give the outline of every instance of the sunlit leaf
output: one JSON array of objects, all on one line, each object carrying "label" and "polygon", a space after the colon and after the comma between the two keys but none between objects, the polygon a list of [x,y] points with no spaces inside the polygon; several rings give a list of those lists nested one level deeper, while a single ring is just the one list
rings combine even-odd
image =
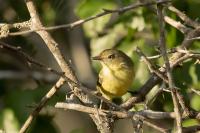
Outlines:
[{"label": "sunlit leaf", "polygon": [[200,101],[199,103],[200,99],[200,96],[198,95],[194,95],[191,99],[190,103],[192,108],[193,108],[198,111],[200,110]]},{"label": "sunlit leaf", "polygon": [[76,13],[79,17],[84,18],[89,17],[96,14],[102,12],[103,10],[101,9],[114,9],[116,7],[114,2],[111,0],[81,0],[77,6],[75,10]]},{"label": "sunlit leaf", "polygon": [[199,125],[200,123],[199,124],[198,120],[192,119],[187,119],[183,121],[183,126],[186,127],[197,125]]},{"label": "sunlit leaf", "polygon": [[10,133],[17,133],[19,130],[19,124],[17,119],[13,111],[14,110],[12,110],[8,108],[1,111],[1,125],[0,129],[3,129],[5,132]]}]

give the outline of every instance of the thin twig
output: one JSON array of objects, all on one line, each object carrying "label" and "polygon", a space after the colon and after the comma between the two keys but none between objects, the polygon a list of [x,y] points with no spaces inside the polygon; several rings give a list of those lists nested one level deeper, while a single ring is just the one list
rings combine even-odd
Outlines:
[{"label": "thin twig", "polygon": [[177,90],[177,93],[176,94],[179,102],[184,112],[183,115],[186,115],[184,116],[188,117],[190,116],[190,112],[188,107],[186,105],[182,94]]},{"label": "thin twig", "polygon": [[165,22],[166,22],[177,29],[178,30],[184,34],[187,34],[191,29],[187,27],[180,22],[176,21],[173,19],[167,16],[164,17]]},{"label": "thin twig", "polygon": [[198,22],[192,20],[185,14],[173,6],[169,6],[168,9],[173,12],[177,14],[176,15],[184,21],[187,25],[192,27],[195,28],[199,27],[200,25]]},{"label": "thin twig", "polygon": [[166,129],[162,127],[161,126],[160,124],[156,124],[150,120],[148,119],[146,119],[142,122],[145,122],[143,123],[150,127],[152,127],[158,131],[164,133],[168,133],[168,129]]},{"label": "thin twig", "polygon": [[132,112],[128,111],[129,112],[123,111],[115,111],[100,109],[95,108],[82,105],[78,104],[68,103],[59,102],[54,106],[57,108],[67,109],[79,111],[91,114],[96,114],[97,110],[98,110],[99,115],[104,115],[102,116],[109,115],[115,116],[121,119],[127,118],[131,118],[138,115],[141,116],[151,119],[171,119],[175,118],[175,114],[172,112],[160,112],[149,110],[144,110],[136,112]]},{"label": "thin twig", "polygon": [[8,36],[9,34],[10,36],[10,29],[15,28],[16,29],[20,29],[25,28],[26,29],[30,27],[31,23],[30,22],[32,21],[28,20],[30,21],[26,21],[12,24],[1,23],[0,26],[0,38],[3,38]]},{"label": "thin twig", "polygon": [[[66,61],[65,60],[60,51],[58,48],[58,45],[50,35],[45,31],[39,31],[35,32],[38,33],[44,41],[47,46],[51,52],[54,56],[57,62],[61,68],[65,73],[65,75],[70,77],[70,79],[76,82],[78,81],[68,62]],[[32,0],[27,0],[26,3],[26,5],[30,14],[31,18],[31,26],[30,28],[34,30],[37,29],[43,28],[43,27],[38,15]],[[37,106],[37,107],[30,115],[22,127],[21,126],[20,133],[25,133],[28,128],[33,120],[37,115],[41,109],[46,102],[47,100],[42,100],[41,104],[42,106]],[[63,85],[65,81],[62,77],[57,83],[51,92],[51,97],[48,97],[49,93],[48,92],[47,99],[52,97],[55,93],[57,89],[57,85],[59,89],[61,82]],[[78,96],[79,92],[79,91],[77,91],[76,93]],[[83,100],[84,96],[84,95],[82,95],[81,97]],[[44,102],[42,101],[46,101]]]},{"label": "thin twig", "polygon": [[191,59],[196,59],[200,60],[200,55],[198,54],[191,54],[193,53],[189,54],[190,53],[186,54],[181,57],[170,64],[170,67],[173,68],[176,66],[178,65],[176,64],[179,64],[186,60]]},{"label": "thin twig", "polygon": [[[29,3],[29,6],[28,5],[29,0],[27,3],[27,5],[29,8],[30,15],[32,12],[32,16],[30,17],[34,18],[35,16],[35,20],[31,21],[34,24],[34,22],[32,21],[39,20],[39,25],[33,25],[31,25],[36,27],[30,27],[32,28],[31,31],[32,32],[36,31],[43,39],[47,44],[52,53],[53,53],[57,61],[63,72],[59,72],[58,75],[62,76],[64,80],[62,81],[68,81],[72,87],[72,88],[77,87],[77,88],[78,93],[74,92],[78,95],[79,95],[79,92],[86,92],[86,94],[91,94],[87,92],[89,90],[86,88],[82,90],[81,91],[82,86],[84,88],[77,80],[74,74],[71,70],[70,66],[66,66],[68,65],[67,63],[69,62],[63,64],[61,63],[65,62],[64,58],[63,58],[61,53],[59,53],[58,44],[48,35],[49,34],[42,31],[45,30],[46,30],[42,25],[35,10],[33,5],[30,6],[30,4],[34,4],[33,3]],[[34,110],[39,110],[35,113],[33,112],[29,117],[25,124],[26,125],[24,131],[27,130],[28,127],[33,119],[39,112],[43,106],[46,102],[42,102],[42,99],[41,102],[42,106],[40,105]],[[104,12],[113,13],[122,13],[131,9],[133,9],[133,7],[129,6],[123,10],[120,10],[116,12],[116,10],[112,10],[104,9]],[[138,98],[136,95],[136,101],[140,101],[143,100],[144,97],[148,91],[148,90],[141,89],[140,94],[139,92]],[[186,56],[180,61],[179,62],[186,60],[185,59],[198,57],[199,59],[199,56],[192,54],[182,53]],[[148,82],[144,85],[146,86],[150,84],[151,86],[156,84],[159,80],[156,75],[152,76],[154,77],[153,82]],[[186,44],[184,45],[187,46],[193,41],[188,41],[187,38],[190,36],[186,36],[186,38],[182,44]],[[80,25],[88,21],[83,22],[82,20],[76,22],[78,23],[73,23],[76,25],[71,25],[73,29],[73,27]],[[193,37],[194,36],[200,32],[196,29],[192,31],[194,32],[193,34],[189,30],[188,33],[189,34],[191,33]],[[167,73],[170,73],[170,66],[171,64],[171,69],[173,66],[173,62],[170,64],[169,59],[168,61],[165,62],[168,62],[169,69],[167,69]],[[175,88],[173,84],[171,84],[171,88],[173,89]],[[67,74],[71,74],[69,79],[67,75]],[[54,93],[51,93],[51,95],[52,97]],[[174,66],[178,64],[174,63]],[[164,73],[165,71],[166,70],[161,71]],[[195,33],[194,31],[196,30],[197,33]],[[98,16],[96,18],[100,17],[102,16]],[[177,92],[173,92],[176,94],[177,94]],[[85,96],[81,94],[80,96]],[[177,58],[175,61],[177,61],[178,62]],[[177,99],[173,100],[176,101],[177,101]],[[120,112],[124,112],[122,111],[117,111]],[[91,17],[92,19],[96,19]],[[59,27],[57,28],[61,28],[63,27]],[[52,30],[54,29],[50,29],[48,30]],[[183,33],[186,34],[186,32]],[[170,77],[170,76],[171,75],[167,76]],[[80,98],[81,100],[83,99],[81,98]],[[175,104],[174,104],[175,106],[177,105]],[[51,46],[48,45],[53,45]],[[165,50],[166,52],[166,47]],[[68,70],[63,70],[66,69]],[[176,114],[176,109],[175,112]],[[54,53],[55,51],[55,55]],[[71,77],[72,75],[72,79]]]},{"label": "thin twig", "polygon": [[183,129],[183,133],[198,133],[200,130],[200,126],[198,125],[194,125],[196,126],[184,127]]},{"label": "thin twig", "polygon": [[200,37],[195,37],[187,39],[189,41],[196,40],[200,40]]},{"label": "thin twig", "polygon": [[[137,95],[134,96],[121,105],[123,107],[127,109],[130,109],[135,103],[143,101],[146,94],[156,85],[161,82],[160,78],[155,74],[153,74],[139,90]],[[197,38],[196,37],[200,36],[200,27],[196,27],[196,28],[191,30],[186,34],[184,40],[180,43],[182,44],[177,47],[179,49],[184,49],[190,47],[193,41],[192,37],[193,38]],[[170,59],[170,64],[172,63],[174,65],[170,65],[173,66],[173,67],[177,66],[178,60],[184,55],[181,53],[176,53],[178,52],[174,53]],[[164,72],[166,71],[164,67],[161,67],[160,70],[162,70]],[[182,61],[185,59],[181,58],[183,59]],[[173,63],[176,62],[177,62],[177,63]],[[147,0],[143,0],[145,1]]]},{"label": "thin twig", "polygon": [[0,48],[3,48],[8,50],[13,51],[19,54],[25,58],[28,62],[36,65],[44,69],[45,70],[49,71],[59,76],[63,76],[64,74],[64,72],[60,72],[50,67],[49,67],[42,63],[37,61],[37,60],[34,59],[30,56],[24,52],[22,51],[21,47],[18,46],[18,47],[13,46],[0,41]]},{"label": "thin twig", "polygon": [[19,132],[20,133],[25,133],[35,117],[38,115],[41,110],[52,97],[57,91],[58,90],[60,89],[65,82],[66,81],[62,78],[61,77],[48,93],[44,96],[36,107],[29,116],[21,128]]},{"label": "thin twig", "polygon": [[102,116],[102,115],[105,116],[109,115],[109,117],[116,117],[120,119],[123,119],[130,118],[135,120],[136,119],[142,120],[145,124],[161,132],[165,132],[167,130],[157,125],[146,119],[144,118],[155,119],[174,119],[175,117],[175,116],[174,112],[160,112],[149,110],[144,110],[135,112],[127,111],[129,112],[119,111],[115,111],[100,109],[89,107],[83,105],[71,103],[65,103],[59,102],[54,106],[57,108],[61,108],[67,110],[74,110],[91,114],[96,114],[96,113],[98,110],[98,114]]},{"label": "thin twig", "polygon": [[172,97],[174,106],[174,111],[176,115],[177,132],[180,133],[182,133],[182,120],[179,107],[178,102],[177,96],[176,93],[177,93],[174,84],[172,74],[172,70],[170,66],[169,60],[167,55],[165,36],[164,26],[164,22],[163,13],[162,14],[163,9],[162,5],[159,5],[158,3],[157,8],[158,18],[159,24],[160,36],[159,47],[165,63],[167,76],[169,81],[169,87],[171,90]]},{"label": "thin twig", "polygon": [[22,80],[31,78],[42,81],[49,83],[55,83],[55,80],[56,82],[58,78],[59,77],[52,73],[46,73],[38,71],[19,71],[7,70],[3,70],[1,71],[0,72],[0,79],[22,79]]},{"label": "thin twig", "polygon": [[[175,112],[162,112],[150,110],[132,111],[116,111],[101,109],[96,108],[83,105],[75,103],[71,103],[57,102],[55,106],[57,108],[61,108],[67,110],[74,110],[91,114],[96,114],[97,111],[97,109],[100,116],[105,116],[107,115],[114,116],[120,119],[129,118],[131,118],[138,115],[149,119],[175,119],[176,117],[176,116]],[[188,117],[193,118],[200,119],[200,112],[196,112],[192,111],[193,115],[192,115]],[[187,116],[183,116],[183,118],[187,118]]]},{"label": "thin twig", "polygon": [[[157,84],[161,81],[159,77],[157,76],[159,75],[153,74],[145,84],[140,88],[138,93],[127,101],[120,106],[127,109],[128,109],[132,107],[133,104],[143,101],[145,96],[153,86]],[[175,67],[186,60],[194,58],[192,59],[200,59],[200,55],[198,54],[191,53],[191,54],[180,53],[179,49],[178,51],[174,53],[174,56],[171,56],[174,58],[171,58],[170,62],[170,67],[173,68]],[[160,70],[160,71],[162,70],[163,72],[166,71],[162,69],[165,67],[161,67]],[[184,42],[183,44],[185,44]]]},{"label": "thin twig", "polygon": [[200,96],[200,91],[192,88],[191,90],[195,93]]},{"label": "thin twig", "polygon": [[73,29],[75,27],[82,25],[82,24],[97,18],[107,15],[115,13],[123,13],[136,8],[144,6],[154,5],[160,3],[167,3],[171,1],[169,0],[162,0],[158,2],[151,1],[153,2],[141,3],[137,3],[127,6],[117,9],[112,9],[114,10],[108,9],[103,9],[103,12],[98,14],[94,16],[89,17],[85,19],[78,20],[69,24],[65,24],[56,26],[48,27],[43,27],[35,29],[34,29],[23,31],[16,32],[12,33],[8,33],[8,35],[12,36],[16,36],[24,34],[32,33],[33,32],[45,30],[48,31],[60,29],[64,28],[67,29]]},{"label": "thin twig", "polygon": [[[42,38],[49,49],[55,58],[61,69],[64,73],[66,79],[67,77],[72,81],[76,83],[80,84],[77,78],[74,73],[72,68],[69,62],[65,60],[61,52],[58,47],[58,45],[55,41],[50,35],[47,31],[43,30],[35,32]],[[40,20],[33,2],[33,0],[27,0],[26,3],[27,7],[31,17],[31,21],[32,23],[30,28],[33,30],[42,29],[43,27],[43,26]],[[93,120],[100,131],[101,132],[111,132],[113,129],[113,125],[114,121],[110,121],[110,119],[106,117],[101,117],[102,121],[100,124],[98,116],[94,115],[90,115],[90,116]],[[93,101],[92,97],[91,97],[76,85],[71,82],[68,82],[69,85],[73,92],[81,101],[82,102],[87,105],[95,104]],[[27,126],[26,130],[28,128]]]},{"label": "thin twig", "polygon": [[158,70],[157,70],[156,66],[155,66],[151,63],[140,49],[140,48],[137,47],[136,50],[137,54],[141,57],[142,61],[143,59],[144,61],[148,66],[148,67],[150,70],[150,71],[154,73],[159,77],[165,82],[168,83],[168,80],[166,76]]},{"label": "thin twig", "polygon": [[117,105],[104,98],[97,95],[95,95],[95,93],[90,89],[83,86],[82,84],[75,82],[65,75],[65,73],[63,72],[58,71],[52,68],[47,66],[44,64],[40,62],[39,62],[24,52],[22,50],[20,47],[16,47],[11,45],[9,45],[5,43],[0,41],[0,48],[4,48],[15,52],[19,54],[25,58],[28,62],[38,66],[45,70],[49,71],[63,78],[68,82],[69,82],[75,87],[77,87],[81,89],[81,90],[89,95],[93,96],[99,99],[104,101],[106,103],[119,110],[123,110],[123,108],[121,108]]}]

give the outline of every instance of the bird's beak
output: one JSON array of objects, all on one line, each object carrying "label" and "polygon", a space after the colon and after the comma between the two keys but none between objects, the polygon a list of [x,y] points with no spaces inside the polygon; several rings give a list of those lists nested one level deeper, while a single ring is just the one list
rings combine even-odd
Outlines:
[{"label": "bird's beak", "polygon": [[101,60],[103,59],[99,56],[95,56],[90,59],[94,60]]}]

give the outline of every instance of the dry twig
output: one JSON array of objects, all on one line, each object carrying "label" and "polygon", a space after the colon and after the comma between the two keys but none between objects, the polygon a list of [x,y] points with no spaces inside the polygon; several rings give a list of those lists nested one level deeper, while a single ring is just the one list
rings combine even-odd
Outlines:
[{"label": "dry twig", "polygon": [[62,78],[61,77],[48,93],[44,96],[36,107],[29,116],[21,128],[19,132],[20,133],[22,133],[26,132],[28,128],[32,122],[39,113],[41,109],[42,109],[52,96],[56,93],[58,89],[60,89],[65,82],[66,81]]},{"label": "dry twig", "polygon": [[162,14],[163,9],[162,5],[159,5],[158,3],[157,8],[158,18],[160,34],[159,47],[165,63],[167,76],[169,81],[169,87],[171,90],[172,97],[174,106],[174,111],[176,115],[177,132],[178,133],[182,133],[182,120],[180,110],[178,103],[177,94],[176,96],[177,92],[177,89],[176,91],[172,75],[172,68],[170,66],[169,60],[167,54],[165,38],[164,21],[163,12]]},{"label": "dry twig", "polygon": [[[117,9],[112,10],[110,9],[103,9],[103,12],[98,14],[94,16],[89,17],[85,19],[78,20],[69,24],[65,24],[56,26],[48,27],[37,27],[37,29],[32,29],[30,23],[30,21],[26,21],[21,23],[11,24],[4,24],[4,27],[7,26],[7,28],[1,31],[5,31],[5,34],[0,35],[0,39],[2,37],[12,36],[16,36],[31,33],[33,32],[44,31],[44,30],[47,31],[55,30],[64,28],[65,29],[72,29],[85,23],[94,19],[96,19],[103,16],[115,13],[123,13],[130,10],[140,7],[146,6],[153,5],[160,3],[167,3],[171,1],[169,0],[162,0],[158,2],[151,1],[153,2],[139,3],[137,3],[127,6]],[[11,28],[13,28],[22,29],[18,27],[27,28],[31,30],[28,30],[16,32],[9,32],[10,27]],[[27,24],[23,24],[26,22],[27,22]]]},{"label": "dry twig", "polygon": [[[119,118],[131,118],[135,116],[139,116],[142,121],[148,125],[162,132],[165,132],[165,130],[159,126],[152,123],[153,122],[148,121],[143,118],[144,117],[152,119],[169,118],[176,118],[178,132],[182,132],[181,122],[182,116],[181,118],[180,110],[178,104],[178,99],[181,106],[187,113],[187,117],[193,118],[200,119],[200,113],[189,110],[186,106],[183,98],[179,92],[175,88],[172,77],[171,72],[173,68],[183,61],[191,58],[194,59],[200,59],[200,55],[196,53],[188,52],[179,52],[182,50],[190,46],[192,42],[191,38],[196,38],[194,37],[200,36],[200,30],[199,23],[192,20],[183,13],[174,7],[169,5],[168,9],[175,13],[189,26],[193,27],[194,29],[186,27],[186,26],[166,16],[163,18],[162,10],[162,6],[161,4],[169,2],[168,0],[163,0],[156,2],[150,2],[138,3],[114,10],[104,9],[103,12],[85,19],[83,20],[79,20],[70,24],[66,24],[52,27],[44,27],[41,22],[37,13],[34,5],[32,0],[27,0],[26,4],[31,17],[30,21],[26,21],[21,23],[10,24],[6,24],[0,25],[0,38],[4,37],[11,36],[26,34],[31,32],[35,32],[42,38],[49,49],[54,56],[62,71],[63,72],[59,72],[38,62],[27,55],[20,49],[0,43],[0,46],[4,46],[8,49],[13,50],[19,53],[25,57],[28,61],[39,66],[60,76],[61,77],[48,93],[44,96],[38,105],[30,115],[27,120],[21,128],[20,133],[24,133],[30,125],[33,119],[37,116],[40,111],[45,105],[46,103],[65,82],[68,82],[71,88],[74,93],[85,105],[76,105],[69,103],[57,103],[56,107],[64,108],[81,111],[89,114],[96,124],[100,132],[112,132],[113,126],[114,121],[110,121],[106,115],[111,112],[111,113]],[[120,107],[113,103],[102,98],[103,97],[96,96],[87,88],[81,85],[77,79],[71,67],[69,62],[65,60],[60,51],[58,45],[50,35],[45,31],[50,30],[54,30],[62,28],[67,28],[71,29],[84,23],[103,16],[114,13],[122,13],[143,6],[147,6],[154,5],[158,3],[158,14],[160,30],[160,43],[161,55],[158,57],[163,56],[165,62],[165,66],[157,70],[155,66],[148,60],[144,54],[141,54],[141,51],[138,52],[144,59],[148,65],[151,71],[155,73],[140,89],[137,95],[133,97],[125,103],[120,106]],[[162,80],[168,83],[171,90],[174,106],[174,113],[162,112],[156,112],[147,110],[136,112],[130,112],[125,110],[124,108],[128,109],[132,107],[134,103],[142,101],[151,88],[157,84]],[[165,43],[164,24],[164,20],[169,24],[182,32],[186,36],[181,45],[182,46],[177,47],[177,51],[173,55],[170,61],[167,56],[167,52]],[[111,106],[114,106],[118,111],[99,110],[100,109],[93,108],[94,102],[89,96],[93,96],[99,99],[102,99]],[[12,33],[9,31],[11,28],[15,28],[19,29],[24,28],[30,28],[30,30]],[[98,116],[94,115],[98,110]],[[194,129],[198,129],[198,127],[190,128]],[[182,129],[185,131],[185,128]]]}]

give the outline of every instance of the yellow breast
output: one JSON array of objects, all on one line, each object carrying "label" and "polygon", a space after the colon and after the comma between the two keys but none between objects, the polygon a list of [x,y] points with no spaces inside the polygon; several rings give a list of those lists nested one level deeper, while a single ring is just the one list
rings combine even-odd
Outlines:
[{"label": "yellow breast", "polygon": [[118,97],[124,95],[130,87],[132,83],[132,81],[134,77],[134,73],[133,69],[121,68],[114,70],[109,69],[108,67],[104,66],[101,71],[99,77],[100,75],[101,81],[101,85],[103,90],[100,92],[104,94],[102,95],[108,99],[112,99],[114,97]]}]

